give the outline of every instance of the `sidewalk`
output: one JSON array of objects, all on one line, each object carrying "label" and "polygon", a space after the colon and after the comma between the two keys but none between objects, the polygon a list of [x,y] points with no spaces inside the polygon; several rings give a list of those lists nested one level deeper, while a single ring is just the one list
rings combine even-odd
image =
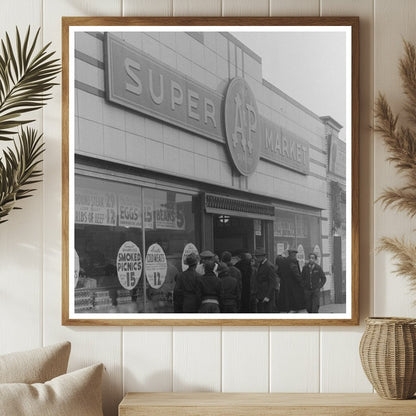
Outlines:
[{"label": "sidewalk", "polygon": [[343,304],[329,304],[320,306],[319,311],[319,313],[345,313],[346,309],[346,307],[345,303]]}]

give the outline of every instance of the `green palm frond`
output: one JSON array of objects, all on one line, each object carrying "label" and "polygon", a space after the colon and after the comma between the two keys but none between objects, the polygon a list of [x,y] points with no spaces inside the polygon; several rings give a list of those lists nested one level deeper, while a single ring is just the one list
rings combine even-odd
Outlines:
[{"label": "green palm frond", "polygon": [[3,152],[3,157],[0,161],[0,224],[6,221],[5,217],[10,213],[12,209],[20,209],[16,205],[17,201],[31,196],[35,189],[31,186],[41,181],[42,171],[39,166],[42,161],[42,154],[44,151],[44,144],[42,141],[42,135],[37,133],[36,129],[27,128],[18,133],[18,140],[19,144],[14,143],[14,148],[6,148]]},{"label": "green palm frond", "polygon": [[49,43],[36,53],[35,48],[40,29],[38,29],[33,39],[30,39],[30,27],[29,27],[22,42],[18,28],[16,28],[16,39],[14,49],[7,31],[4,39],[0,43],[0,140],[12,140],[9,136],[16,133],[13,129],[34,120],[18,119],[22,114],[39,109],[45,105],[47,100],[51,98],[50,90],[56,83],[52,82],[61,69],[58,59],[51,59],[55,52],[48,52]]}]

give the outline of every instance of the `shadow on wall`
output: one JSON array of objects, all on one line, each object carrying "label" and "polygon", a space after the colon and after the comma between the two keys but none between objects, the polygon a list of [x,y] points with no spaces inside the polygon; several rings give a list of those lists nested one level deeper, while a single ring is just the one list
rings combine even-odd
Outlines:
[{"label": "shadow on wall", "polygon": [[[119,379],[113,376],[104,368],[102,383],[102,394],[103,412],[104,416],[118,416],[118,405],[121,401],[123,397],[123,393],[121,389],[121,383]],[[116,374],[121,374],[121,368],[119,367],[114,369]]]},{"label": "shadow on wall", "polygon": [[176,376],[172,376],[171,371],[159,371],[154,373],[142,381],[139,374],[133,372],[127,368],[124,368],[124,379],[128,381],[125,385],[125,393],[132,392],[170,392],[173,390],[176,392],[212,392],[216,390],[211,389],[205,385],[199,385],[195,383],[186,381]]}]

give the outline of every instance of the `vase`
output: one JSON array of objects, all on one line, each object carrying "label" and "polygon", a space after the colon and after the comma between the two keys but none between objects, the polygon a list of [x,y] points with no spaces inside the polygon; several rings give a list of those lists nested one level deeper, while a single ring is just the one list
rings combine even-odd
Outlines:
[{"label": "vase", "polygon": [[376,391],[381,397],[389,399],[408,399],[413,397],[416,391],[416,320],[408,318],[382,317],[371,317],[366,319],[366,328],[361,340],[359,349],[360,353],[361,362],[366,375]]}]

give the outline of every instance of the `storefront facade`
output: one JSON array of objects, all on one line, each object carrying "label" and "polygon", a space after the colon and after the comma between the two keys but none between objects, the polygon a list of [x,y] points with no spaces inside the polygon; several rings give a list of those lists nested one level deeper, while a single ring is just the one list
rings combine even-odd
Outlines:
[{"label": "storefront facade", "polygon": [[329,223],[331,227],[329,235],[329,251],[332,262],[332,267],[331,292],[335,303],[341,303],[345,302],[346,294],[345,290],[346,286],[346,256],[347,230],[346,207],[346,146],[345,142],[339,139],[338,135],[342,126],[330,117],[322,117],[326,127],[326,134],[328,146],[328,172],[327,176],[330,207],[329,211]]},{"label": "storefront facade", "polygon": [[[124,312],[173,312],[172,292],[177,274],[182,271],[184,251],[193,245],[197,250],[210,249],[219,254],[225,250],[251,252],[260,247],[265,248],[271,261],[290,248],[296,248],[301,266],[311,251],[317,253],[328,278],[328,300],[333,300],[335,287],[332,276],[331,213],[333,205],[328,177],[328,123],[262,78],[262,59],[229,33],[129,32],[125,33],[76,33],[75,41],[75,247],[81,268],[91,283],[90,287],[80,284],[76,296],[77,311]],[[334,144],[338,133],[335,129],[332,133]]]}]

